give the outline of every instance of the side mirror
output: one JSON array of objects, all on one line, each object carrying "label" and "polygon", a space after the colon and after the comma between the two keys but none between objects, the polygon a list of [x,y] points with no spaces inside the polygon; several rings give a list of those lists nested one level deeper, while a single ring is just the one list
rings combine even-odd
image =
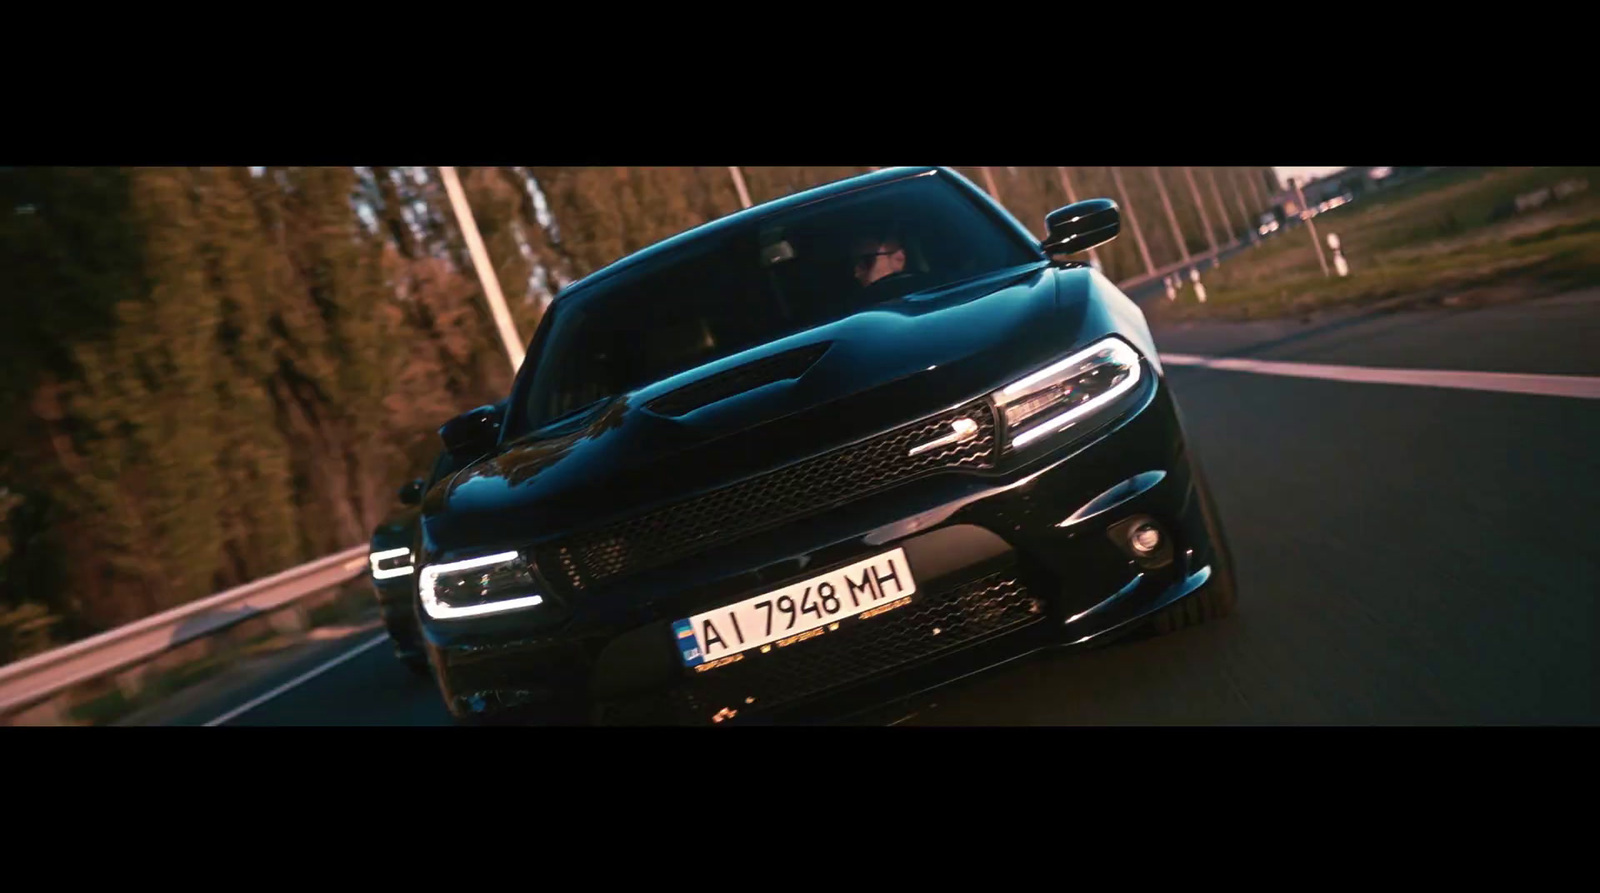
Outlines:
[{"label": "side mirror", "polygon": [[398,496],[401,503],[409,506],[419,504],[422,498],[424,482],[419,478],[408,482],[399,489]]},{"label": "side mirror", "polygon": [[1083,251],[1114,239],[1120,233],[1120,214],[1117,204],[1109,199],[1100,198],[1081,201],[1053,211],[1046,216],[1047,236],[1040,244],[1044,252],[1052,256],[1066,255]]},{"label": "side mirror", "polygon": [[498,441],[500,428],[503,418],[503,407],[497,403],[476,408],[451,419],[437,430],[446,450],[459,460],[475,459],[491,451]]}]

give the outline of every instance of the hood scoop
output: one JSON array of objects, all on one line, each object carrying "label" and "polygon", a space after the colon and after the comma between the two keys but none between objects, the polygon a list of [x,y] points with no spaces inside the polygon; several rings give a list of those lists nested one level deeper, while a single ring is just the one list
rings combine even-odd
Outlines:
[{"label": "hood scoop", "polygon": [[667,417],[681,417],[704,407],[775,382],[797,379],[810,369],[831,347],[832,342],[826,341],[769,356],[704,378],[654,399],[644,406],[651,411]]}]

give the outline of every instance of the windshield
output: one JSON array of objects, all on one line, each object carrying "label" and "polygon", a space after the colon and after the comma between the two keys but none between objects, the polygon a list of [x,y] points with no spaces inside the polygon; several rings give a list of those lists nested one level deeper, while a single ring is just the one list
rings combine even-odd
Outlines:
[{"label": "windshield", "polygon": [[470,463],[445,450],[437,457],[425,484],[424,491],[429,490],[440,481],[453,474]]},{"label": "windshield", "polygon": [[1041,260],[1039,252],[940,176],[921,176],[863,189],[763,218],[618,275],[555,305],[515,435],[543,427],[613,397],[754,346],[851,315],[868,307],[986,273]]}]

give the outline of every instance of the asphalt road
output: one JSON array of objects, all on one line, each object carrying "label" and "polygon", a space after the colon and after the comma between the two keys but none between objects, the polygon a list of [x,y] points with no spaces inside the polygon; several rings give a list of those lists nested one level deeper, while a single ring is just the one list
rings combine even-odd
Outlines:
[{"label": "asphalt road", "polygon": [[[1593,724],[1600,720],[1595,642],[1600,579],[1600,400],[1336,381],[1174,366],[1168,371],[1193,440],[1211,479],[1238,564],[1241,598],[1238,614],[1207,626],[1083,653],[1049,655],[982,676],[919,702],[903,724]],[[1476,310],[1415,312],[1313,324],[1194,325],[1157,332],[1163,352],[1368,366],[1600,376],[1600,295],[1600,291]],[[284,690],[228,721],[228,725],[444,725],[449,721],[430,683],[409,674],[379,644]],[[279,688],[372,638],[368,632],[171,718],[175,724],[202,724]]]}]

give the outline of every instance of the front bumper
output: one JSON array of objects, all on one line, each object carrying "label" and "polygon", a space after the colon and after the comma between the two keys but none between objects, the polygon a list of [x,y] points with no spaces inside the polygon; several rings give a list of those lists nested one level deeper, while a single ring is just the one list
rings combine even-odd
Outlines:
[{"label": "front bumper", "polygon": [[[1010,474],[944,474],[908,483],[894,490],[697,556],[691,568],[640,578],[632,592],[593,593],[558,630],[540,629],[514,614],[474,622],[421,620],[422,636],[451,712],[460,717],[497,713],[580,721],[631,723],[833,721],[1048,648],[1086,646],[1112,638],[1230,574],[1227,549],[1165,382],[1155,376],[1142,406],[1087,442],[1067,446]],[[919,590],[913,602],[872,620],[847,623],[810,641],[704,672],[688,671],[679,658],[670,627],[673,620],[840,567],[897,547],[904,549]],[[1143,558],[1126,545],[1129,524],[1152,519],[1165,534],[1163,548]]]}]

